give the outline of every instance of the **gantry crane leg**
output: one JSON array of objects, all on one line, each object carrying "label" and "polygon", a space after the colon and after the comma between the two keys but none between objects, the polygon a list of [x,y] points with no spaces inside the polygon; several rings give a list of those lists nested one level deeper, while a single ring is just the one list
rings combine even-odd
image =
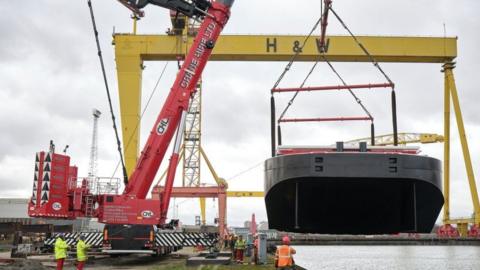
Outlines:
[{"label": "gantry crane leg", "polygon": [[138,156],[139,142],[139,132],[141,127],[140,118],[141,113],[140,109],[141,99],[143,61],[139,55],[130,55],[117,53],[116,55],[118,87],[121,113],[122,138],[126,169],[129,176],[130,176],[135,168]]},{"label": "gantry crane leg", "polygon": [[447,224],[450,219],[450,165],[450,103],[450,95],[448,74],[444,70],[444,136],[444,165],[443,163],[444,171],[444,200],[443,219],[443,223]]},{"label": "gantry crane leg", "polygon": [[201,223],[202,225],[206,225],[206,198],[199,198],[200,203],[201,217]]},{"label": "gantry crane leg", "polygon": [[444,70],[445,88],[444,93],[445,97],[444,110],[444,137],[445,141],[444,150],[444,195],[445,199],[443,223],[445,224],[450,224],[457,223],[458,229],[461,235],[465,237],[468,232],[468,224],[464,219],[460,221],[450,219],[449,207],[450,187],[450,100],[452,101],[458,129],[467,175],[474,211],[474,216],[472,220],[472,223],[477,226],[480,224],[480,206],[473,168],[470,154],[460,105],[455,81],[453,71],[455,67],[454,63],[449,62],[444,64]]},{"label": "gantry crane leg", "polygon": [[[199,148],[200,154],[203,159],[204,159],[211,174],[218,186],[224,186],[225,188],[229,188],[227,184],[223,179],[219,177],[214,168],[212,164],[208,158],[202,146],[200,144]],[[201,201],[200,199],[201,216],[202,224],[205,224],[206,218],[206,210],[205,199],[200,197]],[[224,211],[225,213],[223,219],[223,223],[226,224],[226,202],[225,205],[225,210],[222,210],[222,206],[220,204],[221,201],[219,197],[219,210]],[[219,219],[223,218],[219,216]]]}]

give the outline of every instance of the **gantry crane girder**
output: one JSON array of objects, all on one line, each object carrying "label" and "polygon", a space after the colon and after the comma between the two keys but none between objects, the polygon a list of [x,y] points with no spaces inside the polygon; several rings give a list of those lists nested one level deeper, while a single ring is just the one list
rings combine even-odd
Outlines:
[{"label": "gantry crane girder", "polygon": [[[391,36],[358,36],[359,40],[379,62],[443,63],[447,61],[452,61],[457,55],[457,37],[413,37]],[[289,61],[293,55],[298,51],[306,36],[292,35],[222,35],[219,39],[209,61]],[[184,55],[186,50],[192,43],[194,38],[174,35],[148,35],[114,34],[114,42],[116,49],[116,56],[123,55],[140,56],[142,60],[160,61],[165,60],[176,60],[179,55]],[[329,36],[327,40],[328,46],[326,52],[327,59],[331,61],[348,62],[372,62],[358,46],[350,36]],[[315,38],[310,38],[306,43],[296,61],[319,61],[319,49]]]},{"label": "gantry crane girder", "polygon": [[[113,39],[117,69],[124,151],[127,170],[129,174],[133,171],[138,155],[139,143],[142,71],[144,61],[157,61],[176,60],[184,56],[187,48],[193,43],[193,37],[174,35],[148,35],[114,34]],[[404,37],[362,36],[358,39],[365,45],[378,62],[431,63],[443,63],[453,61],[457,55],[457,37]],[[223,35],[219,39],[209,61],[289,61],[296,51],[300,49],[300,45],[306,37],[291,35]],[[350,36],[329,36],[327,40],[328,47],[326,53],[327,59],[331,61],[344,62],[371,62]],[[300,61],[320,61],[316,39],[310,38],[296,60]]]}]

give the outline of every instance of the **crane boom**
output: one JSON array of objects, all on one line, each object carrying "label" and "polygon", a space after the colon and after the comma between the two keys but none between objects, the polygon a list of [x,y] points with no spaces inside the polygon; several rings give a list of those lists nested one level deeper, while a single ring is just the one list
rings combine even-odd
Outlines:
[{"label": "crane boom", "polygon": [[148,139],[142,151],[136,167],[125,190],[124,194],[130,196],[141,199],[145,198],[151,185],[170,142],[179,124],[183,112],[187,110],[191,95],[194,93],[195,87],[206,64],[218,37],[223,27],[228,19],[229,13],[224,5],[220,5],[214,2],[212,6],[208,11],[213,17],[207,16],[201,26],[197,36],[180,70],[161,111],[151,131]]}]

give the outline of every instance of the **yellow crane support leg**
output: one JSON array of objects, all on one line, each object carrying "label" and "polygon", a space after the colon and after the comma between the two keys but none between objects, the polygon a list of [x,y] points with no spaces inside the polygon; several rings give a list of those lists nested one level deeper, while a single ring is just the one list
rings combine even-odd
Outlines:
[{"label": "yellow crane support leg", "polygon": [[[199,147],[201,156],[203,157],[211,174],[218,185],[222,185],[226,187],[228,187],[227,183],[222,178],[218,177],[218,176],[213,166],[204,151],[202,147],[201,146]],[[206,224],[206,209],[205,198],[200,198],[201,218],[201,220],[202,224]]]},{"label": "yellow crane support leg", "polygon": [[444,75],[444,136],[443,134],[444,140],[444,176],[444,200],[443,219],[443,223],[446,224],[450,219],[450,157],[450,97],[449,85],[448,74],[443,69]]},{"label": "yellow crane support leg", "polygon": [[204,197],[200,198],[199,197],[200,202],[201,214],[201,224],[204,225],[206,224],[206,198],[202,198]]},{"label": "yellow crane support leg", "polygon": [[119,98],[121,111],[122,136],[123,148],[126,168],[129,176],[131,175],[136,165],[139,146],[140,116],[142,72],[143,61],[139,55],[117,55],[116,56]]},{"label": "yellow crane support leg", "polygon": [[480,224],[480,207],[477,189],[470,154],[461,110],[456,86],[454,77],[453,73],[454,63],[446,63],[444,67],[448,82],[450,92],[455,113],[459,134],[460,139],[468,178],[470,190],[474,208],[474,216],[475,224]]},{"label": "yellow crane support leg", "polygon": [[208,158],[204,150],[203,151],[203,147],[200,147],[200,151],[201,155],[204,159],[214,179],[218,185],[222,185],[226,187],[228,187],[228,186],[225,180],[219,177],[214,169],[213,165],[212,164]]}]

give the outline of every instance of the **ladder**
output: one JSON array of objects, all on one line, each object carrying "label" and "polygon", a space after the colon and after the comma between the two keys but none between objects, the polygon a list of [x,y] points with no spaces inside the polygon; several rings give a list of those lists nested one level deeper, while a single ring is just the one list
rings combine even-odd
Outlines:
[{"label": "ladder", "polygon": [[93,197],[90,195],[86,195],[85,198],[85,216],[88,217],[93,217]]}]

